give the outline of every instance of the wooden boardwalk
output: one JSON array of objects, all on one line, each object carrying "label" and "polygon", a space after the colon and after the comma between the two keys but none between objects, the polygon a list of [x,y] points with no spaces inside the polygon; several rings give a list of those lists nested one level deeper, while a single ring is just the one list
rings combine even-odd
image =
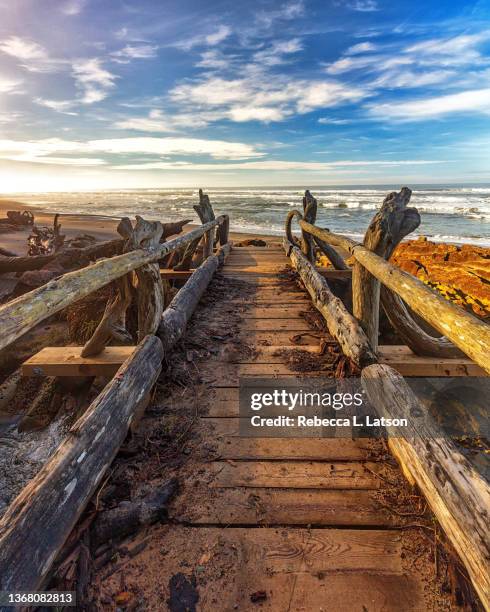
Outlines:
[{"label": "wooden boardwalk", "polygon": [[[274,364],[269,363],[274,348],[292,346],[291,336],[311,329],[299,314],[311,304],[307,295],[298,288],[285,287],[280,277],[288,263],[284,251],[278,246],[234,248],[221,273],[224,278],[245,280],[253,285],[253,295],[242,315],[239,336],[256,350],[256,358],[232,364],[210,364],[215,373],[207,415],[200,418],[201,448],[214,450],[197,469],[198,480],[178,497],[172,511],[174,522],[172,547],[177,547],[179,563],[193,567],[204,549],[201,563],[204,568],[210,557],[225,564],[226,577],[222,586],[218,588],[219,578],[200,587],[199,610],[257,610],[253,598],[259,598],[261,610],[282,611],[424,611],[432,608],[426,597],[431,577],[407,564],[406,542],[420,535],[419,530],[404,527],[407,521],[378,502],[377,497],[387,481],[400,475],[392,462],[387,466],[379,453],[379,441],[325,438],[247,438],[238,436],[238,375],[249,372],[252,364],[257,374],[274,376]],[[176,565],[163,563],[162,576],[176,572]],[[312,336],[308,347],[314,349],[319,340]]]}]

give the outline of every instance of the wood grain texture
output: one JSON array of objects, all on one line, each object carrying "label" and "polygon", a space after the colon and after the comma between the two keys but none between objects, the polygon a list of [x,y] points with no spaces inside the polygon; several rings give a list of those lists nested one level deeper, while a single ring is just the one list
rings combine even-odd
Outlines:
[{"label": "wood grain texture", "polygon": [[96,356],[85,358],[81,356],[82,347],[46,347],[23,363],[21,367],[22,376],[113,376],[121,366],[134,352],[136,346],[115,346],[106,348]]},{"label": "wood grain texture", "polygon": [[381,480],[374,475],[377,468],[375,463],[353,463],[345,462],[341,463],[321,462],[293,462],[284,460],[278,464],[265,461],[241,462],[234,464],[227,462],[214,462],[211,467],[212,475],[210,479],[210,487],[215,488],[230,487],[308,489],[341,489],[345,490],[354,489],[375,490],[379,488]]}]

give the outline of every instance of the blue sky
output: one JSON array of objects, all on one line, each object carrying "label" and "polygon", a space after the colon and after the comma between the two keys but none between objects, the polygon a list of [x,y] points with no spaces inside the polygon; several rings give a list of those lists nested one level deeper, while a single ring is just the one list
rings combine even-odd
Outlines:
[{"label": "blue sky", "polygon": [[0,0],[0,178],[3,191],[20,191],[139,187],[211,186],[490,182],[490,4],[485,0],[467,3],[443,0],[416,3],[394,0],[300,0],[243,2],[188,0]]}]

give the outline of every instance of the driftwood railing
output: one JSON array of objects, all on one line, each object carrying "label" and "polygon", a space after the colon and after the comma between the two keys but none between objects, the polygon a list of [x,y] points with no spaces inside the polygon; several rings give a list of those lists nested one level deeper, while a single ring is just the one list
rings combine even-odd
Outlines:
[{"label": "driftwood railing", "polygon": [[[448,537],[464,564],[485,608],[490,610],[490,544],[488,530],[490,507],[490,488],[487,482],[460,452],[452,440],[429,419],[426,410],[397,371],[378,362],[377,349],[380,305],[397,333],[416,354],[429,356],[444,357],[467,355],[490,374],[490,326],[448,301],[417,279],[387,261],[400,241],[420,224],[420,217],[416,209],[406,207],[412,194],[408,188],[388,195],[369,226],[362,244],[316,226],[316,201],[307,190],[303,203],[303,211],[293,210],[286,217],[284,247],[318,310],[323,314],[330,332],[340,344],[344,352],[361,370],[361,379],[369,400],[382,417],[397,418],[412,414],[405,438],[390,436],[387,441],[408,480],[419,486]],[[333,293],[324,277],[315,268],[315,255],[312,245],[313,241],[336,269],[346,269],[345,254],[354,258],[352,273],[352,315]],[[444,336],[438,337],[429,334],[418,325],[405,304]],[[293,236],[291,226],[294,219],[298,220],[302,235],[301,241]]]},{"label": "driftwood railing", "polygon": [[[117,228],[123,241],[112,241],[122,253],[68,273],[0,307],[0,349],[9,345],[43,320],[115,280],[117,287],[116,295],[108,303],[98,327],[83,349],[82,356],[91,357],[100,353],[113,340],[134,344],[126,329],[125,313],[134,298],[138,307],[137,346],[102,392],[74,424],[63,442],[40,471],[24,488],[0,520],[0,591],[34,591],[44,585],[51,566],[123,442],[131,422],[148,401],[149,394],[159,375],[164,354],[182,337],[187,323],[212,276],[232,248],[228,240],[229,219],[226,215],[215,217],[208,197],[200,191],[200,204],[195,208],[203,222],[202,226],[167,242],[161,242],[165,235],[164,225],[137,217],[134,227],[129,219],[123,219]],[[171,301],[166,297],[158,262],[174,256],[176,266],[188,270],[201,240],[203,244],[203,261]],[[30,270],[28,258],[19,258]]]}]

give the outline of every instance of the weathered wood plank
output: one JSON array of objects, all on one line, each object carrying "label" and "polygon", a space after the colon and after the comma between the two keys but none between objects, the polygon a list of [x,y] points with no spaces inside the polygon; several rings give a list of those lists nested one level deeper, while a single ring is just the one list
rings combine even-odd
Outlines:
[{"label": "weathered wood plank", "polygon": [[256,461],[251,462],[243,461],[233,464],[226,462],[214,462],[210,467],[212,475],[209,486],[213,488],[232,488],[237,487],[262,488],[315,489],[356,489],[375,490],[379,488],[381,480],[373,474],[378,467],[376,463],[364,463],[298,462],[293,462],[284,460],[280,462]]},{"label": "weathered wood plank", "polygon": [[323,332],[313,330],[307,331],[302,330],[294,331],[276,330],[275,332],[266,331],[241,330],[238,337],[245,343],[250,345],[269,346],[284,346],[295,347],[302,349],[307,345],[319,347],[321,337],[329,338],[330,337],[327,331]]},{"label": "weathered wood plank", "polygon": [[[234,460],[293,461],[352,461],[365,460],[371,457],[369,440],[359,440],[324,438],[320,439],[312,438],[308,439],[262,438],[239,438],[231,436],[221,438],[218,442],[216,450],[217,458]],[[219,416],[210,412],[210,416]]]},{"label": "weathered wood plank", "polygon": [[281,318],[276,319],[270,318],[259,319],[251,318],[244,318],[242,322],[241,329],[244,331],[248,330],[257,331],[272,331],[289,330],[290,332],[301,331],[313,331],[309,323],[304,319],[297,317],[292,320]]},{"label": "weathered wood plank", "polygon": [[379,347],[379,361],[394,368],[404,376],[411,377],[428,377],[449,376],[453,377],[460,376],[487,376],[487,373],[470,359],[464,357],[444,358],[420,356],[415,354],[407,347],[403,345],[384,345]]},{"label": "weathered wood plank", "polygon": [[310,308],[309,304],[289,305],[277,305],[277,302],[272,304],[248,308],[241,313],[242,319],[285,319],[290,320],[294,318],[299,318],[302,312],[307,312]]},{"label": "weathered wood plank", "polygon": [[113,376],[121,366],[132,354],[135,350],[136,346],[115,346],[107,347],[95,357],[81,357],[82,347],[46,347],[23,363],[21,367],[22,376]]},{"label": "weathered wood plank", "polygon": [[304,490],[299,496],[298,491],[281,489],[277,490],[235,488],[237,489],[215,489],[212,496],[201,494],[194,504],[189,504],[180,508],[178,499],[170,513],[179,521],[186,521],[194,524],[239,525],[300,525],[323,526],[372,526],[383,527],[398,526],[403,523],[400,517],[379,505],[373,498],[373,491],[353,490]]}]

